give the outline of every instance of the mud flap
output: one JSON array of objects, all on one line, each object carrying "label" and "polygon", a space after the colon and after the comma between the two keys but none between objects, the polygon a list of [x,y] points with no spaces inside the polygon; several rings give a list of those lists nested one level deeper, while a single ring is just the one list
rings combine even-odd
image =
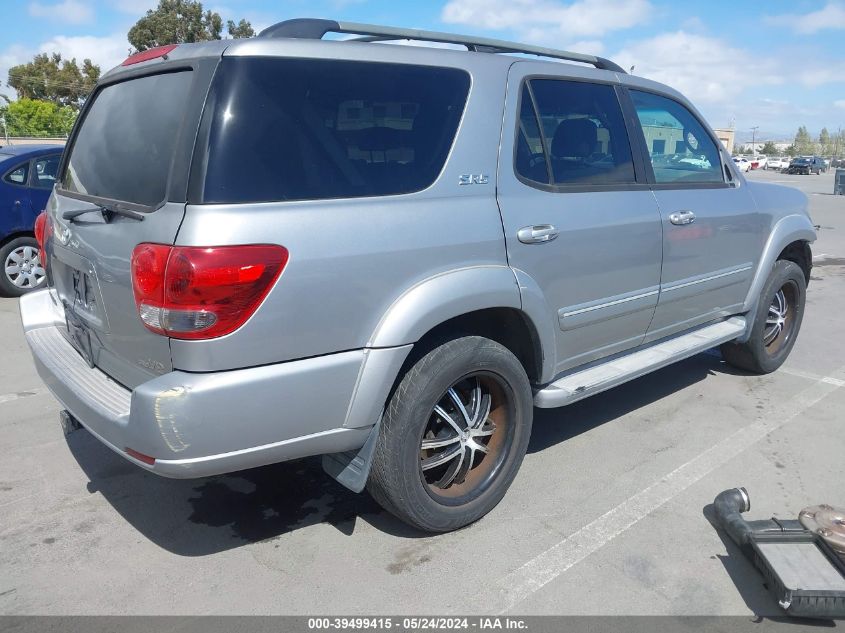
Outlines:
[{"label": "mud flap", "polygon": [[325,472],[345,487],[356,493],[362,492],[366,484],[372,464],[376,443],[378,439],[381,423],[381,417],[378,422],[374,425],[364,445],[356,451],[348,451],[341,453],[326,454],[322,456],[322,467]]}]

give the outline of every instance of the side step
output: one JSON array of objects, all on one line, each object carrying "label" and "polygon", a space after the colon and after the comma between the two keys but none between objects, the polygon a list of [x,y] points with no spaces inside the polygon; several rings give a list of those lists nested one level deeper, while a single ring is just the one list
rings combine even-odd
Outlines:
[{"label": "side step", "polygon": [[614,387],[628,381],[736,338],[746,329],[746,317],[736,316],[729,319],[659,343],[654,345],[565,376],[552,383],[534,394],[534,405],[540,408],[552,408],[564,406]]}]

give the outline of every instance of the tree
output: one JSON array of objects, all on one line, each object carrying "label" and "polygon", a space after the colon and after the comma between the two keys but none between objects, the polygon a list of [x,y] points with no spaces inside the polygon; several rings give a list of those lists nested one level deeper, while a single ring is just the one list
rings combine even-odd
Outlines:
[{"label": "tree", "polygon": [[[128,39],[133,48],[139,52],[162,45],[220,40],[223,24],[222,18],[218,13],[204,10],[200,0],[160,0],[157,8],[148,11],[128,32]],[[255,34],[250,23],[243,19],[237,24],[232,21],[228,21],[228,31],[233,38],[250,37]]]},{"label": "tree", "polygon": [[761,153],[765,155],[776,155],[780,152],[772,141],[766,141],[761,150]]},{"label": "tree", "polygon": [[795,136],[794,142],[793,144],[799,154],[806,155],[810,155],[815,154],[816,150],[815,143],[814,143],[805,126],[800,126]]},{"label": "tree", "polygon": [[831,151],[831,140],[830,135],[826,127],[823,127],[819,135],[818,143],[819,145],[819,150],[822,155],[828,155]]},{"label": "tree", "polygon": [[49,101],[22,98],[0,107],[0,116],[6,120],[6,128],[9,136],[59,137],[68,135],[79,111],[73,106],[69,105],[61,106]]},{"label": "tree", "polygon": [[255,32],[251,25],[248,21],[241,19],[239,23],[235,24],[231,19],[227,23],[227,29],[229,36],[234,39],[254,37]]},{"label": "tree", "polygon": [[793,157],[799,154],[794,144],[792,144],[785,149],[784,152],[787,156],[792,157]]},{"label": "tree", "polygon": [[19,98],[45,100],[60,106],[70,105],[79,107],[87,96],[93,89],[100,75],[100,68],[88,59],[84,59],[81,67],[77,64],[76,59],[64,60],[58,52],[51,55],[45,54],[36,55],[31,62],[9,68],[7,84],[16,90]]}]

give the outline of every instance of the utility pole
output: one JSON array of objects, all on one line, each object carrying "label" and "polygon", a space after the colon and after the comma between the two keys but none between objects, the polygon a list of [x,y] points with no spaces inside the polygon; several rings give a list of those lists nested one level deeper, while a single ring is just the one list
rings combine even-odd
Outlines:
[{"label": "utility pole", "polygon": [[756,132],[759,128],[759,126],[755,126],[750,128],[752,132],[752,152],[754,156],[756,156],[758,152],[757,153],[756,142]]}]

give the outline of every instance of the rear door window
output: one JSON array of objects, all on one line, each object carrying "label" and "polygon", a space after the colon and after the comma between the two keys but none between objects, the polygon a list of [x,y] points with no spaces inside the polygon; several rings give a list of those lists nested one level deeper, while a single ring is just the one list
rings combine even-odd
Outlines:
[{"label": "rear door window", "polygon": [[329,60],[225,57],[218,68],[202,127],[206,136],[199,144],[205,154],[194,162],[202,172],[193,176],[201,182],[203,203],[234,203],[381,196],[419,191],[431,185],[442,170],[462,115],[469,88],[469,76],[462,70],[435,67]]},{"label": "rear door window", "polygon": [[719,148],[696,117],[685,107],[678,102],[656,94],[634,90],[629,91],[642,128],[646,148],[650,156],[656,184],[681,183],[724,183],[724,178],[721,164]]},{"label": "rear door window", "polygon": [[94,97],[73,143],[62,181],[62,188],[66,191],[87,196],[116,200],[150,207],[157,206],[165,200],[168,178],[191,86],[191,71],[144,76],[104,87]]},{"label": "rear door window", "polygon": [[[614,87],[610,85],[555,79],[532,79],[528,85],[533,95],[545,151],[555,185],[599,186],[632,183],[636,181],[631,149],[621,108]],[[521,132],[524,127],[530,145],[530,114],[525,112],[527,93],[522,98],[522,111],[520,117]],[[517,170],[521,175],[543,183],[541,171],[532,167],[532,172],[525,172],[517,157]],[[542,159],[535,155],[531,158],[534,164]]]}]

